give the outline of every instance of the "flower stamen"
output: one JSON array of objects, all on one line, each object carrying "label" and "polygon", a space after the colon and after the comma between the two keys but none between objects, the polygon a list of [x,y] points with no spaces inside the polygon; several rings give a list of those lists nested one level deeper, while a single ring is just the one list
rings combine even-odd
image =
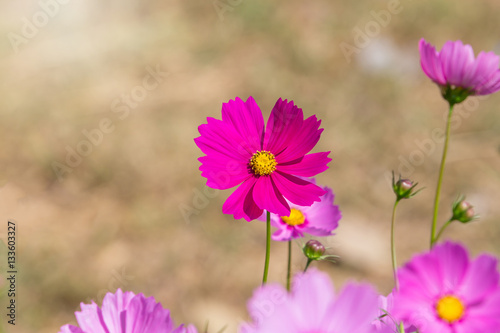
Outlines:
[{"label": "flower stamen", "polygon": [[303,224],[305,222],[305,218],[301,211],[297,209],[293,208],[292,207],[290,214],[290,216],[286,217],[285,216],[281,217],[282,221],[287,224],[291,226],[295,226]]},{"label": "flower stamen", "polygon": [[271,152],[267,151],[258,151],[254,153],[249,163],[249,165],[255,175],[260,176],[266,176],[272,174],[276,169],[277,163],[275,157]]},{"label": "flower stamen", "polygon": [[449,323],[452,323],[462,318],[465,311],[465,305],[457,297],[453,296],[444,296],[437,302],[436,309],[438,316]]}]

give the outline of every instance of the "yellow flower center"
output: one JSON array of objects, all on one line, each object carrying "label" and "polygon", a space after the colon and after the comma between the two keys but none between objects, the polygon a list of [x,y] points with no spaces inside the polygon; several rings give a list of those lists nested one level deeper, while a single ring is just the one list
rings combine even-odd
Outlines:
[{"label": "yellow flower center", "polygon": [[448,322],[448,323],[452,323],[462,318],[463,314],[464,314],[465,308],[464,304],[456,297],[452,296],[443,296],[438,302],[436,306],[436,310],[440,318]]},{"label": "yellow flower center", "polygon": [[295,226],[303,224],[305,220],[305,218],[301,211],[297,209],[292,208],[291,211],[290,216],[286,217],[285,216],[281,217],[282,221],[291,226]]},{"label": "yellow flower center", "polygon": [[267,151],[258,151],[254,153],[249,163],[250,166],[255,175],[260,176],[270,175],[275,171],[277,163],[275,157],[271,152]]}]

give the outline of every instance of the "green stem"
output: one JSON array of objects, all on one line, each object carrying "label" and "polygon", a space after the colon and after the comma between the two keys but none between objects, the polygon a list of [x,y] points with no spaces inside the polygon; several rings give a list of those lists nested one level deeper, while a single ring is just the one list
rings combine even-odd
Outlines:
[{"label": "green stem", "polygon": [[399,326],[399,330],[400,328],[399,332],[401,333],[405,333],[404,326],[403,322],[401,322]]},{"label": "green stem", "polygon": [[431,234],[431,239],[430,243],[432,248],[435,239],[437,223],[438,210],[440,198],[441,186],[443,177],[445,162],[447,154],[449,138],[451,118],[453,110],[453,104],[450,104],[447,120],[445,138],[443,153],[442,157],[441,162],[435,197],[434,206],[434,210],[432,223]]},{"label": "green stem", "polygon": [[397,262],[396,258],[395,241],[395,221],[396,209],[399,202],[399,200],[396,200],[394,204],[392,213],[391,230],[391,249],[392,263],[394,280],[396,288],[396,290],[399,290],[399,284],[397,276]]},{"label": "green stem", "polygon": [[435,239],[433,239],[431,246],[435,246],[434,245],[439,239],[441,235],[446,228],[452,221],[454,220],[450,219],[441,227],[437,235],[436,237],[435,235]]},{"label": "green stem", "polygon": [[292,247],[291,245],[292,243],[290,239],[288,242],[288,256],[287,275],[287,279],[286,286],[288,291],[290,291],[291,270],[291,263],[292,251]]},{"label": "green stem", "polygon": [[305,273],[307,270],[310,264],[313,260],[308,258],[308,260],[306,264],[305,268],[303,272]]},{"label": "green stem", "polygon": [[268,210],[267,213],[266,234],[266,249],[265,262],[264,269],[263,280],[262,284],[265,284],[267,282],[269,266],[270,253],[271,237],[271,220],[270,213]]}]

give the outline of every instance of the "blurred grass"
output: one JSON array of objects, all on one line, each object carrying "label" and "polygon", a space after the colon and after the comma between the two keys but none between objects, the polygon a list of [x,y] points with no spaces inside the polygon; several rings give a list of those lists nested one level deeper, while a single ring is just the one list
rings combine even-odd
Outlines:
[{"label": "blurred grass", "polygon": [[[3,219],[15,218],[20,226],[20,288],[18,332],[53,332],[66,323],[75,321],[73,313],[81,301],[99,298],[101,291],[119,287],[152,296],[169,308],[177,322],[195,322],[201,329],[208,319],[213,332],[228,323],[228,332],[235,331],[236,323],[246,318],[245,302],[260,281],[263,255],[264,230],[260,222],[235,221],[221,213],[222,204],[231,191],[219,192],[185,222],[179,207],[192,205],[205,183],[198,170],[200,152],[194,144],[197,128],[209,116],[219,118],[221,104],[232,98],[254,96],[267,118],[278,96],[294,100],[306,115],[317,114],[325,130],[315,151],[333,151],[329,170],[318,177],[320,183],[333,187],[343,215],[337,235],[324,240],[341,259],[339,264],[320,264],[321,269],[329,271],[338,287],[351,278],[372,281],[385,294],[391,287],[388,233],[392,195],[385,175],[418,148],[415,142],[428,139],[433,128],[443,128],[446,106],[434,85],[420,72],[417,45],[422,36],[439,47],[448,39],[461,39],[478,51],[498,48],[499,38],[490,31],[498,31],[499,4],[493,0],[459,4],[447,1],[401,1],[402,11],[348,64],[338,45],[342,42],[353,43],[353,28],[363,28],[372,18],[370,12],[387,9],[387,2],[363,0],[351,3],[336,1],[244,1],[223,14],[222,22],[210,1],[115,1],[105,2],[74,0],[63,6],[55,17],[15,54],[5,38],[0,46],[2,80],[0,124],[1,136],[0,210]],[[498,215],[500,155],[498,97],[494,95],[481,102],[453,132],[440,216],[445,220],[448,206],[458,193],[465,193],[483,218],[474,225],[452,225],[445,237],[462,240],[476,254],[485,250],[500,255]],[[410,176],[427,189],[400,208],[397,234],[400,263],[427,246],[432,199],[441,149],[439,145]],[[116,128],[60,183],[52,168],[53,161],[65,162],[67,146],[74,148],[84,138],[82,130],[96,128],[103,117],[111,119]],[[112,102],[141,83],[147,68],[157,66],[171,74],[121,121],[111,110]],[[41,9],[36,1],[21,3],[2,2],[0,29],[5,36],[10,32],[20,33],[23,19]],[[271,280],[285,280],[285,244],[273,244]],[[297,271],[304,263],[297,250],[294,259]],[[118,271],[126,278],[115,278]]]}]

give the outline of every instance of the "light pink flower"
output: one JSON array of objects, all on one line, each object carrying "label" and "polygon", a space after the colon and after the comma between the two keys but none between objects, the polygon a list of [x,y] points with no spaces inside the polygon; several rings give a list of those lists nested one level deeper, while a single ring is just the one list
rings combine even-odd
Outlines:
[{"label": "light pink flower", "polygon": [[420,333],[469,333],[500,332],[500,296],[499,273],[497,267],[497,259],[489,255],[481,255],[474,260],[470,260],[466,249],[458,244],[447,242],[436,246],[429,252],[417,256],[398,271],[400,288],[399,292],[394,294],[394,302],[392,314],[395,318],[417,327]]},{"label": "light pink flower", "polygon": [[473,48],[469,45],[464,45],[460,40],[446,42],[440,52],[436,51],[434,46],[421,39],[419,45],[422,69],[429,78],[440,86],[441,86],[444,94],[446,89],[455,90],[454,94],[461,93],[466,94],[462,100],[469,95],[484,95],[493,93],[500,90],[500,80],[499,57],[492,52],[480,52],[475,59]]},{"label": "light pink flower", "polygon": [[[334,205],[334,194],[330,188],[326,187],[321,187],[327,192],[320,198],[321,202],[316,202],[309,206],[300,206],[289,202],[291,213],[286,216],[279,216],[271,213],[271,224],[278,229],[272,236],[273,240],[280,241],[286,241],[297,238],[304,237],[305,233],[315,236],[327,236],[332,235],[334,230],[338,227],[338,222],[341,218],[341,213],[337,205]],[[308,179],[313,183],[315,183],[315,179]],[[261,219],[265,220],[265,214]]]},{"label": "light pink flower", "polygon": [[294,278],[292,290],[290,294],[279,284],[268,284],[257,289],[248,303],[249,312],[253,322],[244,324],[240,328],[240,333],[275,333],[279,332],[294,333],[367,333],[376,332],[372,322],[377,317],[379,310],[378,295],[370,285],[347,284],[337,297],[328,275],[311,268],[307,273],[298,274]]},{"label": "light pink flower", "polygon": [[170,316],[169,310],[163,308],[161,304],[156,302],[153,297],[146,298],[143,294],[136,295],[132,292],[123,292],[119,289],[114,293],[107,293],[103,301],[102,308],[95,303],[87,304],[81,303],[81,311],[75,313],[79,327],[71,325],[65,325],[61,327],[60,333],[147,333],[151,332],[174,333],[197,333],[196,327],[190,325],[186,326],[182,325],[176,328]]}]

